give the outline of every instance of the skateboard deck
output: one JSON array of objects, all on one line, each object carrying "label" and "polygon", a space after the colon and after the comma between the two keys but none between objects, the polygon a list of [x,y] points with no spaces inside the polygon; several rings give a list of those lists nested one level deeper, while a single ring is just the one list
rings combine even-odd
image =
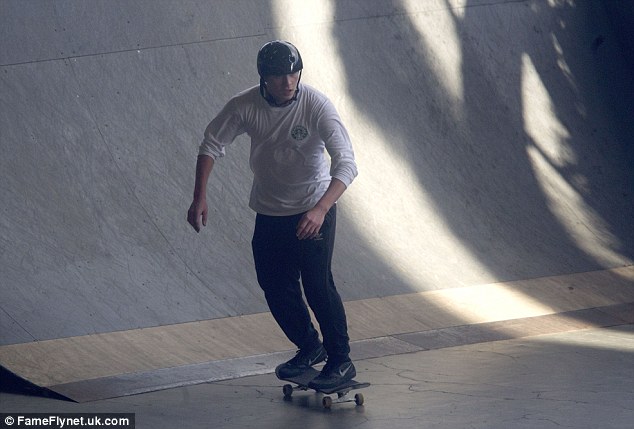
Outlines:
[{"label": "skateboard deck", "polygon": [[322,405],[326,408],[330,408],[333,403],[354,402],[358,405],[362,405],[365,401],[362,393],[356,393],[353,398],[349,395],[350,391],[364,388],[370,386],[370,383],[351,380],[334,388],[326,389],[315,389],[308,386],[311,381],[321,373],[314,368],[310,368],[302,374],[296,377],[287,378],[281,379],[295,384],[295,386],[289,384],[283,385],[283,391],[285,398],[290,398],[293,392],[297,390],[305,391],[312,390],[327,395],[337,394],[336,399],[326,395],[322,400]]}]

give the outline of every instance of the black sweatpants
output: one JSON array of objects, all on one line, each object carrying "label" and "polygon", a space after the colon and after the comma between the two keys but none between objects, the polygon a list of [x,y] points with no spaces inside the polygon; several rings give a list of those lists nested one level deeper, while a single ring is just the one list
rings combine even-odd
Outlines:
[{"label": "black sweatpants", "polygon": [[314,239],[299,240],[296,235],[297,226],[303,214],[288,216],[275,216],[257,215],[252,245],[257,277],[273,316],[287,337],[300,349],[315,347],[319,341],[319,335],[312,323],[306,304],[302,296],[302,285],[309,306],[313,310],[323,337],[323,343],[331,361],[347,360],[350,351],[346,317],[342,301],[336,289],[331,270],[331,263],[335,239],[336,221],[336,204],[330,210],[325,217],[319,236]]}]

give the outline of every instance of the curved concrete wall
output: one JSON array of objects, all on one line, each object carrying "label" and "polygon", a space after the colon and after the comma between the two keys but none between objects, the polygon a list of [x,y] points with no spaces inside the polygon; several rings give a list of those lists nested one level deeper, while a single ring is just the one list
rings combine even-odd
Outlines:
[{"label": "curved concrete wall", "polygon": [[617,36],[622,48],[624,55],[629,63],[631,69],[634,69],[634,2],[617,0],[603,0],[609,21]]},{"label": "curved concrete wall", "polygon": [[2,2],[0,47],[2,208],[0,215],[1,345],[210,319],[267,311],[253,273],[249,242],[254,216],[246,206],[250,183],[247,138],[239,138],[216,169],[210,184],[211,219],[199,236],[184,222],[192,191],[196,149],[206,124],[232,94],[257,82],[254,57],[261,44],[276,37],[292,40],[301,50],[306,67],[303,79],[327,93],[336,104],[353,137],[361,174],[341,201],[335,273],[345,300],[594,270],[631,264],[634,256],[632,82],[622,50],[601,2],[593,1],[494,1],[460,0],[340,2],[246,1],[80,1],[28,2],[9,0]]}]

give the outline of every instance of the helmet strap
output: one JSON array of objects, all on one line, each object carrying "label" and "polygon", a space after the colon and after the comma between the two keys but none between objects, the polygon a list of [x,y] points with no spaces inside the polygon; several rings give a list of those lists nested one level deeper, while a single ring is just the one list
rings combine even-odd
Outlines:
[{"label": "helmet strap", "polygon": [[299,85],[301,78],[302,70],[300,70],[298,79],[297,86],[294,96],[289,100],[283,103],[279,104],[275,101],[273,97],[269,95],[266,89],[266,84],[263,77],[260,77],[260,94],[271,106],[276,107],[285,107],[289,105],[293,102],[296,101],[300,90]]}]

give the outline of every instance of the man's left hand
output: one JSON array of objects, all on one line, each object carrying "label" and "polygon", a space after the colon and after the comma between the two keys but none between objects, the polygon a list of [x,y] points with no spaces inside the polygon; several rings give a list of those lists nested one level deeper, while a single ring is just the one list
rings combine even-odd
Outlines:
[{"label": "man's left hand", "polygon": [[318,236],[321,227],[324,221],[326,212],[325,212],[317,206],[304,214],[300,220],[297,227],[297,238],[301,240],[308,239],[312,239]]}]

